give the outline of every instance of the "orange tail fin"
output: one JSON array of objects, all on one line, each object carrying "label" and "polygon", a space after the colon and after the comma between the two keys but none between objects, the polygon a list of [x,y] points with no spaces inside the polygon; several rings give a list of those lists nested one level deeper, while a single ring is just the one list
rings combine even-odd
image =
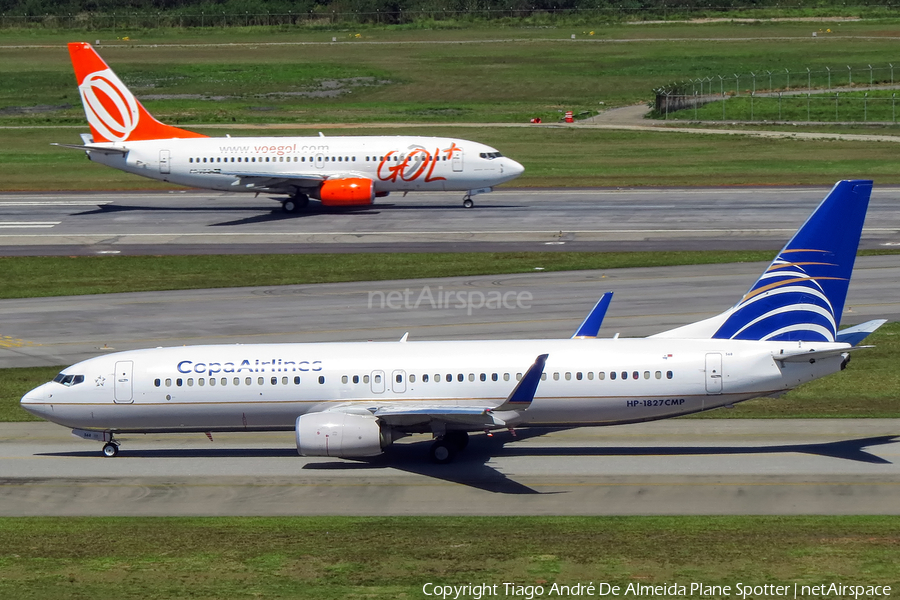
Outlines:
[{"label": "orange tail fin", "polygon": [[87,119],[95,142],[117,142],[183,138],[202,138],[208,136],[164,124],[155,119],[141,104],[89,44],[84,42],[68,43],[69,51]]}]

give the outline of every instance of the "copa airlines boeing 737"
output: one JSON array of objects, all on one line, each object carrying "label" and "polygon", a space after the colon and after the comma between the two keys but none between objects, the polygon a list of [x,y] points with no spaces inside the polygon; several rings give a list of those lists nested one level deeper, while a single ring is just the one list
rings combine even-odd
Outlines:
[{"label": "copa airlines boeing 737", "polygon": [[655,420],[707,410],[761,396],[778,395],[800,384],[844,369],[851,349],[885,321],[874,321],[839,331],[839,326],[872,185],[870,181],[841,181],[837,185],[737,304],[720,315],[643,339],[596,339],[610,296],[607,292],[570,340],[459,341],[387,342],[192,346],[120,352],[83,361],[63,370],[54,380],[29,392],[20,402],[28,412],[70,428],[76,436],[104,442],[103,453],[114,457],[119,450],[114,435],[131,433],[295,430],[298,453],[309,456],[362,457],[378,455],[399,436],[430,432],[436,439],[430,451],[434,461],[447,462],[467,444],[468,432],[534,426],[610,425]]},{"label": "copa airlines boeing 737", "polygon": [[463,206],[472,208],[472,196],[491,191],[493,187],[516,178],[525,170],[520,164],[485,144],[452,138],[401,136],[273,137],[214,138],[161,123],[149,113],[88,43],[72,43],[68,46],[91,134],[82,134],[83,145],[58,145],[84,150],[90,160],[137,175],[187,186],[229,192],[288,194],[282,202],[285,210],[293,213],[314,198],[326,206],[364,206],[392,192],[429,191],[465,191]]}]

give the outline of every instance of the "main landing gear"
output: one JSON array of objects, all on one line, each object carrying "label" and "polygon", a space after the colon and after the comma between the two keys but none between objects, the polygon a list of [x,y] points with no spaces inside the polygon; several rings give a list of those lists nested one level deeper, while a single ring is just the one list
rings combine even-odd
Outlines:
[{"label": "main landing gear", "polygon": [[451,430],[436,439],[430,449],[429,455],[432,461],[439,464],[446,464],[453,461],[458,452],[464,450],[468,443],[469,439],[468,433],[464,431]]},{"label": "main landing gear", "polygon": [[298,193],[284,201],[281,206],[286,213],[292,214],[297,212],[301,209],[306,207],[309,203],[309,198],[306,194]]},{"label": "main landing gear", "polygon": [[102,451],[105,457],[111,458],[117,456],[119,451],[119,444],[115,440],[111,439],[103,446]]},{"label": "main landing gear", "polygon": [[470,195],[466,195],[463,200],[463,207],[469,209],[474,207],[474,203]]}]

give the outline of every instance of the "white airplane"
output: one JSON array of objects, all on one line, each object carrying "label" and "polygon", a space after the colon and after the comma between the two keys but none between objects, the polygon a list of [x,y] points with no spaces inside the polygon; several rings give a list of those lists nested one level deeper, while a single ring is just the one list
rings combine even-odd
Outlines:
[{"label": "white airplane", "polygon": [[307,205],[310,197],[320,200],[324,206],[365,206],[392,192],[431,191],[464,191],[464,207],[473,207],[472,197],[518,177],[525,169],[518,163],[485,144],[452,138],[402,136],[286,137],[211,137],[161,123],[149,113],[88,43],[69,43],[68,46],[91,134],[82,134],[83,145],[55,144],[85,151],[90,160],[137,175],[192,187],[231,192],[288,194],[282,203],[286,212],[294,212]]},{"label": "white airplane", "polygon": [[436,462],[449,462],[467,443],[469,432],[536,426],[570,427],[630,423],[660,419],[721,407],[752,398],[777,395],[812,380],[844,369],[851,349],[885,321],[878,320],[840,331],[839,325],[872,185],[871,181],[841,181],[835,187],[739,302],[719,315],[643,339],[596,338],[611,295],[607,292],[571,339],[454,341],[393,342],[212,345],[134,350],[92,358],[64,369],[54,380],[29,392],[21,399],[21,406],[32,414],[73,429],[75,436],[104,442],[103,454],[115,457],[119,446],[113,435],[136,433],[253,431],[295,430],[298,453],[308,456],[359,457],[378,455],[398,437],[429,432],[436,438],[429,453]]}]

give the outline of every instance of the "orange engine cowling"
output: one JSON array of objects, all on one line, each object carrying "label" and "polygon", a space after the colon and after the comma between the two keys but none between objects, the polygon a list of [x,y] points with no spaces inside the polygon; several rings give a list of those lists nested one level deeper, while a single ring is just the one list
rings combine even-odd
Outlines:
[{"label": "orange engine cowling", "polygon": [[373,202],[375,195],[373,180],[365,178],[343,178],[339,179],[329,179],[323,182],[319,190],[319,198],[324,206],[348,206],[369,205]]}]

